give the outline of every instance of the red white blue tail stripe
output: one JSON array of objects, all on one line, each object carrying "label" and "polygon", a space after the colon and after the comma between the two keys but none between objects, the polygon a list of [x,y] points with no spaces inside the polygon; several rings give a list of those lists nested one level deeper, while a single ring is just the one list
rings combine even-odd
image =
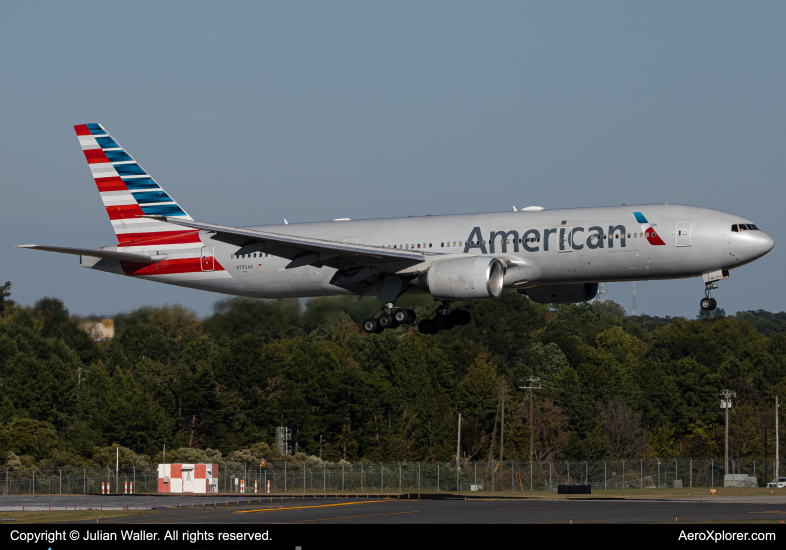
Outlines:
[{"label": "red white blue tail stripe", "polygon": [[162,239],[170,244],[193,243],[200,242],[198,232],[140,216],[149,215],[162,215],[192,219],[187,213],[100,124],[91,123],[74,126],[76,133],[121,247],[127,246],[133,242],[151,238]]}]

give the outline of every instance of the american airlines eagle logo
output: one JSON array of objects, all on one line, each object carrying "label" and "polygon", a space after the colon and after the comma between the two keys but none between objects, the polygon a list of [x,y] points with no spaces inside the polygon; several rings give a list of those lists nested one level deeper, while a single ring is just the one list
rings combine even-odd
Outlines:
[{"label": "american airlines eagle logo", "polygon": [[653,224],[647,221],[646,217],[640,212],[634,212],[635,219],[641,224],[641,229],[646,239],[652,245],[663,245],[667,244],[663,241],[654,228],[657,227],[657,224]]}]

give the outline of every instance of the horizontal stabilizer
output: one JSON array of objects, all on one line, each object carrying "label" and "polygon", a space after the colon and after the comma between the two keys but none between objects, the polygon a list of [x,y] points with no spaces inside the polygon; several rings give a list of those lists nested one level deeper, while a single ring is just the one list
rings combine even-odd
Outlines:
[{"label": "horizontal stabilizer", "polygon": [[125,261],[144,264],[150,264],[159,262],[167,258],[166,254],[149,255],[123,252],[118,252],[113,250],[99,249],[75,248],[51,246],[47,246],[32,244],[17,245],[16,248],[26,248],[67,254]]}]

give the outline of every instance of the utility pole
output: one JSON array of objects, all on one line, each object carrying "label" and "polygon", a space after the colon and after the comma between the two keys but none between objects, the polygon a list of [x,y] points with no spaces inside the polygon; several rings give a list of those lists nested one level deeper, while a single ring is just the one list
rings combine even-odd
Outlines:
[{"label": "utility pole", "polygon": [[543,389],[539,386],[535,387],[533,383],[541,381],[539,380],[541,379],[530,376],[527,380],[530,385],[521,387],[518,388],[528,390],[529,408],[530,447],[530,462],[532,462],[534,458],[534,419],[533,396],[533,390],[538,390]]},{"label": "utility pole", "polygon": [[729,411],[732,407],[731,397],[736,397],[736,393],[729,390],[725,390],[720,394],[723,398],[721,401],[721,408],[725,410],[725,475],[728,475],[729,452],[728,446],[728,431]]},{"label": "utility pole", "polygon": [[457,446],[457,452],[456,456],[457,466],[458,467],[460,456],[460,451],[461,429],[461,413],[459,413],[458,420],[458,425]]},{"label": "utility pole", "polygon": [[501,401],[502,405],[501,432],[501,438],[500,461],[500,465],[504,464],[504,423],[505,413],[506,383],[503,379],[501,386]]},{"label": "utility pole", "polygon": [[80,405],[80,399],[81,375],[83,373],[88,373],[91,371],[81,368],[83,367],[80,367],[75,370],[78,374],[78,408]]}]

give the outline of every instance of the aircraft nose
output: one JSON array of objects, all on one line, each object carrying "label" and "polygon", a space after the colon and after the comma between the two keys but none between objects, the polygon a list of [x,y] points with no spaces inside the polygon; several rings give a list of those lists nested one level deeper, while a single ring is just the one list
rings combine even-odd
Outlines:
[{"label": "aircraft nose", "polygon": [[758,236],[757,242],[759,251],[762,255],[768,253],[774,246],[774,242],[772,238],[768,235],[763,232]]}]

